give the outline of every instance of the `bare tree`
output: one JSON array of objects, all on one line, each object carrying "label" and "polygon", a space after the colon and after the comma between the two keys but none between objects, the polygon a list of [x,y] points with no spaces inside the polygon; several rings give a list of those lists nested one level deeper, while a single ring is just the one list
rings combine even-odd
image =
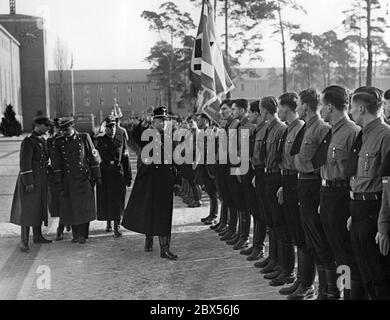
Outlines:
[{"label": "bare tree", "polygon": [[55,83],[54,100],[56,104],[56,113],[57,117],[62,117],[66,115],[68,110],[70,101],[69,92],[69,81],[67,81],[67,75],[69,75],[69,54],[68,49],[66,45],[59,36],[57,38],[56,43],[54,51],[54,61],[56,70],[55,77]]}]

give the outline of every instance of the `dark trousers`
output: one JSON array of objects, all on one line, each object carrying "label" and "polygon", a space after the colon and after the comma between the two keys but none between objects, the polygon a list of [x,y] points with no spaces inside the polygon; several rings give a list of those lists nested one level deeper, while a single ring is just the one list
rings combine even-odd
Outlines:
[{"label": "dark trousers", "polygon": [[220,215],[220,222],[224,225],[226,225],[228,222],[228,218],[229,210],[228,208],[222,200],[221,204]]},{"label": "dark trousers", "polygon": [[318,211],[320,200],[321,179],[313,179],[311,180],[298,180],[298,198],[300,205],[300,212],[303,228],[305,235],[307,247],[313,250],[318,264],[324,266],[325,269],[331,270],[335,270],[335,260],[330,246],[324,232]]},{"label": "dark trousers", "polygon": [[248,240],[249,236],[250,230],[251,217],[249,212],[247,211],[239,211],[238,215],[239,221],[239,228],[240,238],[247,240]]},{"label": "dark trousers", "polygon": [[265,188],[266,198],[269,210],[266,211],[266,218],[267,224],[275,233],[276,239],[280,241],[284,244],[292,244],[292,240],[287,231],[287,224],[284,218],[283,206],[278,203],[277,192],[281,186],[281,173],[276,173],[274,174],[266,174],[265,177],[266,184]]},{"label": "dark trousers", "polygon": [[266,215],[266,211],[268,210],[267,206],[265,188],[265,181],[264,168],[260,167],[255,167],[255,178],[256,184],[255,188],[257,204],[259,211],[259,216],[262,222],[266,225],[266,221],[265,217]]},{"label": "dark trousers", "polygon": [[229,207],[228,212],[228,222],[229,230],[235,232],[236,232],[237,228],[238,214],[237,208],[236,210],[234,207]]},{"label": "dark trousers", "polygon": [[81,237],[88,239],[89,235],[89,223],[85,223],[85,224],[78,225],[76,226],[72,225],[72,230],[73,238],[76,239],[77,239]]},{"label": "dark trousers", "polygon": [[258,201],[256,193],[256,189],[253,185],[252,182],[255,175],[255,169],[250,168],[248,173],[242,176],[242,185],[244,196],[245,202],[250,214],[252,215],[254,224],[253,233],[253,247],[263,248],[266,235],[267,231],[267,226],[261,214],[261,206]]},{"label": "dark trousers", "polygon": [[349,188],[326,188],[322,187],[320,194],[320,218],[326,237],[334,255],[337,265],[346,265],[350,267],[351,271],[351,278],[354,280],[360,280],[359,272],[353,253],[350,238],[350,233],[347,228],[347,222],[350,216],[350,199]]},{"label": "dark trousers", "polygon": [[210,199],[210,216],[216,217],[218,213],[218,195],[217,188],[215,180],[210,176],[206,165],[200,165],[198,168],[198,173],[200,181],[205,187],[206,192],[208,195]]},{"label": "dark trousers", "polygon": [[351,235],[351,241],[352,247],[360,272],[363,281],[371,299],[377,300],[390,299],[390,255],[384,256],[380,253],[379,248],[375,241],[375,237],[377,232],[377,223],[381,205],[381,201],[350,201],[350,210],[352,218]]},{"label": "dark trousers", "polygon": [[305,235],[303,230],[301,218],[299,210],[297,188],[298,184],[298,180],[297,175],[290,175],[288,176],[282,176],[283,198],[283,216],[287,227],[287,231],[290,237],[298,248],[305,251],[306,247],[305,239]]}]

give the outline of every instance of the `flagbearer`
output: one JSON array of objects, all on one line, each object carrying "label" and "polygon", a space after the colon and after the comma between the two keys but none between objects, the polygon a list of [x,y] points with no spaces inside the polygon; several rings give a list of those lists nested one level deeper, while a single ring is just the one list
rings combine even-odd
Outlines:
[{"label": "flagbearer", "polygon": [[106,221],[110,224],[114,220],[114,233],[116,238],[122,236],[119,230],[120,226],[120,220],[124,210],[126,191],[126,186],[130,187],[132,179],[130,160],[126,140],[122,135],[116,135],[117,127],[115,117],[111,116],[105,119],[106,127],[106,131],[105,135],[97,138],[96,143],[96,148],[99,152],[102,160],[100,167],[102,178],[102,185],[97,187],[97,217],[99,221]]},{"label": "flagbearer", "polygon": [[88,238],[89,223],[96,219],[96,214],[94,190],[95,185],[101,186],[100,157],[88,133],[79,133],[74,129],[74,118],[62,118],[60,124],[62,135],[56,139],[52,165],[55,173],[55,180],[61,190],[61,220],[66,225],[72,225],[73,238],[72,242],[77,243],[84,244]]},{"label": "flagbearer", "polygon": [[52,243],[42,236],[41,228],[42,222],[47,226],[48,222],[48,215],[47,198],[48,194],[47,173],[47,169],[49,157],[46,142],[42,136],[49,130],[50,122],[49,118],[45,116],[38,116],[34,118],[34,129],[32,133],[24,139],[21,145],[20,156],[20,171],[16,185],[11,209],[10,222],[17,225],[21,226],[21,252],[29,252],[29,237],[30,227],[33,227],[33,237],[34,243],[43,244]]}]

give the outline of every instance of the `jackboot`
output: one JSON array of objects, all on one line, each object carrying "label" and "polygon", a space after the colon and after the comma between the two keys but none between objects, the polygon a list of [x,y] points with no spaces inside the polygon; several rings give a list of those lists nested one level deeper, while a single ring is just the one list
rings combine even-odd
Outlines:
[{"label": "jackboot", "polygon": [[108,232],[112,232],[112,228],[111,221],[107,221],[106,228],[106,230],[104,231]]},{"label": "jackboot", "polygon": [[50,240],[45,239],[42,235],[41,226],[34,226],[33,229],[33,242],[36,244],[48,244],[53,242]]},{"label": "jackboot", "polygon": [[154,237],[150,235],[146,235],[145,242],[145,247],[144,251],[147,252],[151,252],[153,251],[153,247]]},{"label": "jackboot", "polygon": [[239,233],[235,233],[231,238],[226,241],[227,244],[233,246],[240,240],[240,235]]},{"label": "jackboot", "polygon": [[161,258],[171,260],[177,260],[178,258],[178,256],[174,254],[170,251],[170,243],[171,237],[169,236],[159,236],[160,250],[160,254]]},{"label": "jackboot", "polygon": [[214,230],[215,232],[219,234],[220,233],[227,228],[227,225],[226,224],[221,222],[221,223],[218,227],[218,228]]},{"label": "jackboot", "polygon": [[122,237],[122,233],[120,231],[120,223],[118,221],[114,221],[114,237],[117,238]]},{"label": "jackboot", "polygon": [[63,224],[59,224],[57,230],[56,235],[56,239],[54,240],[58,241],[62,241],[64,239],[63,235],[65,227]]},{"label": "jackboot", "polygon": [[254,266],[254,267],[258,268],[262,268],[261,269],[266,267],[270,261],[271,259],[269,255],[267,258],[263,259],[262,260],[255,263]]},{"label": "jackboot", "polygon": [[221,225],[223,223],[220,221],[214,225],[210,226],[210,230],[216,231]]},{"label": "jackboot", "polygon": [[280,258],[279,260],[282,267],[282,273],[276,278],[270,282],[270,286],[274,286],[275,287],[293,283],[295,280],[294,268],[295,262],[295,254],[293,245],[291,244],[282,243],[280,240],[279,243],[278,252],[280,252]]},{"label": "jackboot", "polygon": [[239,241],[233,246],[233,250],[241,250],[248,247],[249,243],[248,239],[244,237],[240,237]]},{"label": "jackboot", "polygon": [[302,273],[303,253],[302,249],[298,248],[297,257],[297,276],[295,281],[291,286],[280,289],[279,292],[282,295],[289,295],[295,292],[298,288],[300,284],[302,276]]},{"label": "jackboot", "polygon": [[269,235],[269,255],[270,259],[268,264],[262,269],[261,268],[260,273],[264,274],[273,273],[278,265],[278,252],[277,247],[278,247],[276,238],[273,230],[270,230]]},{"label": "jackboot", "polygon": [[315,267],[314,258],[311,253],[305,252],[302,250],[300,250],[301,255],[299,259],[301,262],[301,268],[300,277],[301,277],[298,288],[296,291],[286,297],[289,300],[308,300],[314,298],[315,294],[315,289],[313,285],[315,277]]},{"label": "jackboot", "polygon": [[318,289],[317,299],[315,300],[328,300],[327,294],[328,290],[328,286],[326,272],[324,266],[320,265],[317,265],[318,281],[319,282]]},{"label": "jackboot", "polygon": [[280,276],[282,272],[282,267],[279,265],[277,265],[274,270],[273,272],[265,274],[264,277],[265,280],[273,280]]},{"label": "jackboot", "polygon": [[226,241],[231,240],[235,235],[236,237],[236,233],[235,230],[229,229],[227,229],[226,232],[222,233],[220,240],[222,241]]},{"label": "jackboot", "polygon": [[330,300],[340,300],[340,291],[337,286],[337,282],[338,276],[336,272],[336,270],[326,269],[325,270],[327,282],[327,299]]},{"label": "jackboot", "polygon": [[219,205],[217,197],[210,197],[210,210],[208,219],[206,219],[206,221],[202,222],[206,225],[212,225],[214,221],[217,217],[218,213],[218,209]]},{"label": "jackboot", "polygon": [[23,252],[27,252],[30,250],[29,245],[29,237],[30,227],[27,227],[21,226],[21,241],[20,250]]},{"label": "jackboot", "polygon": [[241,255],[250,256],[252,253],[254,249],[254,248],[252,245],[251,247],[241,250],[240,253]]},{"label": "jackboot", "polygon": [[79,241],[80,234],[79,229],[80,226],[78,226],[72,225],[72,234],[73,238],[71,242],[74,243],[78,243]]},{"label": "jackboot", "polygon": [[260,259],[263,258],[264,254],[264,249],[260,247],[256,246],[252,247],[254,248],[251,254],[247,257],[247,261],[255,261]]}]

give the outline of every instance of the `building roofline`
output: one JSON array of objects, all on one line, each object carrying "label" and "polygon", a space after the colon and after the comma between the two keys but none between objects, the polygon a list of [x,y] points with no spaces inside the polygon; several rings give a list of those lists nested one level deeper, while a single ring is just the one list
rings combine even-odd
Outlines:
[{"label": "building roofline", "polygon": [[12,36],[0,23],[0,30],[4,33],[15,43],[19,46],[20,46],[20,43],[13,37],[15,36]]}]

